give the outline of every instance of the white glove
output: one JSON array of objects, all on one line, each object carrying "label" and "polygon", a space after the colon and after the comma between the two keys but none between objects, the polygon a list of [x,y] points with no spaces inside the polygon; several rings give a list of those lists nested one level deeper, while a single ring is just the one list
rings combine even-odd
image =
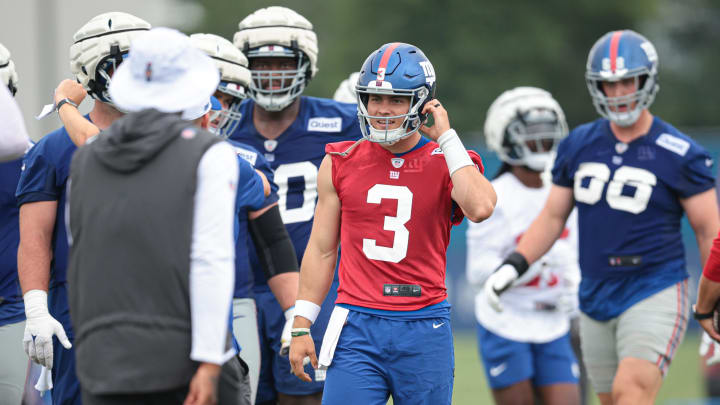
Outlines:
[{"label": "white glove", "polygon": [[711,366],[720,362],[720,344],[716,342],[705,332],[703,332],[701,343],[699,348],[699,352],[700,356],[704,359],[706,366],[710,367]]},{"label": "white glove", "polygon": [[504,264],[488,277],[485,283],[484,292],[488,303],[496,312],[502,312],[503,308],[500,302],[500,295],[506,290],[511,287],[512,283],[518,278],[518,273],[514,266],[510,264]]},{"label": "white glove", "polygon": [[47,303],[47,292],[40,290],[31,290],[24,294],[25,311],[27,320],[24,332],[23,343],[25,351],[32,361],[51,369],[53,364],[53,344],[52,337],[55,335],[63,346],[69,350],[72,346],[68,339],[63,327],[58,321],[49,314]]},{"label": "white glove", "polygon": [[294,320],[294,306],[292,306],[284,312],[285,319],[286,319],[281,336],[281,341],[280,356],[287,356],[289,353],[291,338],[291,333]]}]

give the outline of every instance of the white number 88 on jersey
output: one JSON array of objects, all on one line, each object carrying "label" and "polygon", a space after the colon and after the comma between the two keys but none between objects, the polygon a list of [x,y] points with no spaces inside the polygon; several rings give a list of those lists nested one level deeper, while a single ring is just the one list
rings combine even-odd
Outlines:
[{"label": "white number 88 on jersey", "polygon": [[[603,190],[607,182],[606,201],[611,208],[636,214],[643,212],[647,208],[652,192],[652,188],[657,184],[657,177],[651,172],[644,169],[627,166],[621,166],[615,172],[611,181],[610,178],[610,169],[605,163],[587,162],[580,165],[574,176],[574,196],[577,201],[591,205],[597,203],[602,197]],[[625,185],[636,188],[632,196],[621,195]],[[583,180],[589,177],[590,179],[587,185],[583,187]]]}]

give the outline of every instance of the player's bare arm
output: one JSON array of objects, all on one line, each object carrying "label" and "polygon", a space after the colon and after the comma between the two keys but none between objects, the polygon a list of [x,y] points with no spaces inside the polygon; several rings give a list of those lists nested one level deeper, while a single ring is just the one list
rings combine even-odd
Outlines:
[{"label": "player's bare arm", "polygon": [[18,251],[18,278],[22,289],[27,321],[23,338],[24,350],[31,360],[46,367],[51,368],[53,364],[53,344],[52,337],[56,335],[61,344],[68,350],[71,346],[63,326],[49,314],[47,298],[50,276],[50,265],[52,258],[52,238],[56,217],[57,201],[40,201],[24,204],[20,207],[19,218],[20,240]]},{"label": "player's bare arm", "polygon": [[262,181],[263,187],[263,194],[266,198],[270,193],[271,191],[271,187],[269,182],[267,178],[260,170],[256,169],[255,170],[255,171],[260,177]]},{"label": "player's bare arm", "polygon": [[[479,222],[487,218],[491,215],[497,201],[497,197],[491,183],[472,165],[459,168],[453,173],[451,178],[453,183],[452,198],[460,207],[467,218],[473,222]],[[426,103],[422,111],[423,114],[433,115],[434,124],[431,128],[425,125],[420,130],[434,141],[436,141],[451,128],[447,112],[436,98]]]},{"label": "player's bare arm", "polygon": [[53,231],[56,217],[57,201],[41,201],[23,204],[20,208],[19,216],[20,240],[18,251],[18,274],[23,293],[33,290],[40,290],[47,291],[50,277],[50,263],[52,259],[52,251],[51,247]]},{"label": "player's bare arm", "polygon": [[484,287],[484,291],[489,304],[497,311],[503,311],[500,302],[500,294],[512,286],[513,282],[520,276],[527,272],[529,265],[547,253],[561,234],[574,205],[573,189],[556,185],[552,185],[548,198],[543,209],[523,235],[515,251],[509,255],[503,263],[487,280]]},{"label": "player's bare arm", "polygon": [[[311,235],[301,264],[298,300],[293,329],[309,328],[314,320],[306,317],[307,315],[298,303],[305,301],[314,304],[317,308],[316,317],[320,305],[326,296],[332,282],[337,256],[337,250],[339,242],[340,216],[340,202],[332,181],[332,159],[326,155],[321,164],[318,174],[318,200]],[[303,368],[303,359],[309,356],[313,367],[317,368],[317,360],[314,343],[309,334],[300,335],[292,338],[289,357],[293,373],[302,380],[308,382],[313,381]]]},{"label": "player's bare arm", "polygon": [[[699,249],[702,264],[704,268],[710,256],[714,238],[718,235],[718,228],[720,228],[720,218],[718,220],[717,199],[714,188],[680,201],[686,213],[691,226],[694,230]],[[702,274],[699,281],[697,303],[693,311],[700,314],[710,313],[714,311],[715,305],[720,298],[720,283],[712,281]],[[697,320],[703,328],[715,341],[720,341],[720,335],[714,330],[712,318]]]},{"label": "player's bare arm", "polygon": [[100,130],[98,127],[86,119],[79,111],[76,106],[80,105],[87,95],[87,92],[81,84],[76,81],[65,79],[58,86],[55,90],[54,97],[54,101],[56,105],[63,99],[67,99],[73,102],[75,106],[68,103],[63,104],[57,112],[72,141],[78,147],[83,145],[92,137],[98,134]]},{"label": "player's bare arm", "polygon": [[561,235],[574,204],[573,194],[573,190],[570,188],[552,185],[548,198],[543,209],[524,234],[518,245],[516,251],[524,256],[530,265],[544,255]]},{"label": "player's bare arm", "polygon": [[701,259],[701,264],[704,266],[707,261],[714,239],[717,235],[720,228],[720,216],[717,209],[717,203],[716,190],[713,188],[704,192],[697,194],[685,199],[679,200],[687,216],[690,224],[694,231],[698,245]]}]

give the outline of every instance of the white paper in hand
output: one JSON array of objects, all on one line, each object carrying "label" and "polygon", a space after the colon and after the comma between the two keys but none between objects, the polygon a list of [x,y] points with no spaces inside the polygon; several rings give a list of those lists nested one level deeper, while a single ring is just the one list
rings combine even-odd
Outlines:
[{"label": "white paper in hand", "polygon": [[55,111],[55,104],[48,104],[44,105],[41,111],[35,118],[38,120],[40,120],[49,115],[53,112]]},{"label": "white paper in hand", "polygon": [[39,377],[37,382],[34,387],[39,392],[42,397],[45,393],[53,388],[52,379],[52,373],[51,369],[46,368],[48,367],[43,366]]}]

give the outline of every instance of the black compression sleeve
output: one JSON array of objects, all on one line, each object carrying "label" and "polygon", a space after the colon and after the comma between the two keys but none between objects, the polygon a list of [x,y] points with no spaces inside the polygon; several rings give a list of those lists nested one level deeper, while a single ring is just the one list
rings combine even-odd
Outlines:
[{"label": "black compression sleeve", "polygon": [[299,271],[297,257],[288,233],[282,221],[278,206],[276,205],[268,210],[257,218],[249,221],[249,227],[251,236],[261,265],[268,279],[282,273]]},{"label": "black compression sleeve", "polygon": [[513,251],[510,255],[509,254],[501,265],[508,264],[512,265],[516,270],[518,274],[518,277],[523,275],[528,269],[529,265],[527,261],[523,255],[515,251]]}]

